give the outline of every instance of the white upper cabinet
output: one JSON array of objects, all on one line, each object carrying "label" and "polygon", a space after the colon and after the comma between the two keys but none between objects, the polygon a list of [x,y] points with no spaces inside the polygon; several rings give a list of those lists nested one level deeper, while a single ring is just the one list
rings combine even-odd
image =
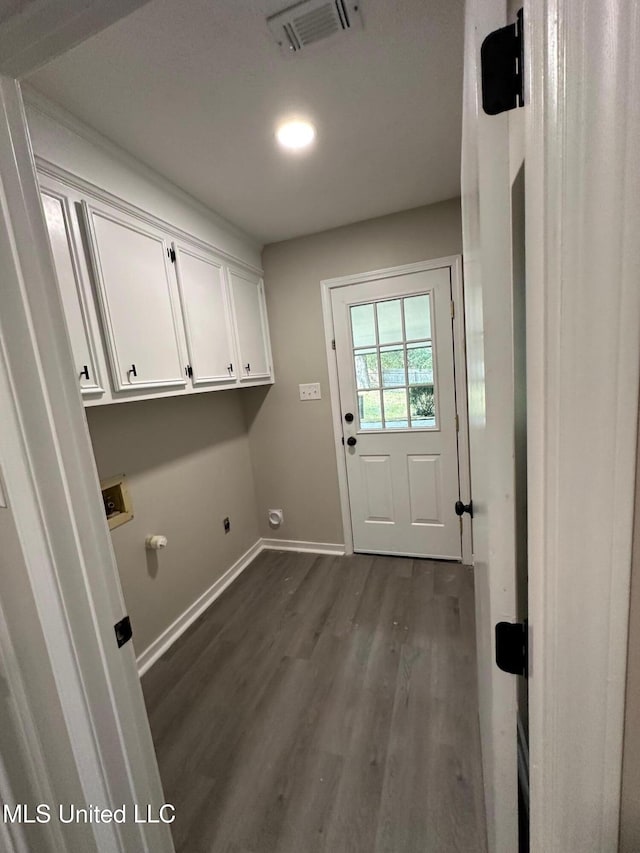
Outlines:
[{"label": "white upper cabinet", "polygon": [[93,328],[97,325],[88,274],[81,248],[81,241],[72,207],[67,196],[51,183],[42,187],[41,197],[61,296],[74,360],[75,371],[83,396],[99,395],[104,393],[99,366],[99,358]]},{"label": "white upper cabinet", "polygon": [[185,362],[181,352],[181,336],[174,269],[169,256],[170,250],[168,241],[162,233],[123,214],[113,212],[108,208],[82,202],[90,239],[104,328],[116,391],[166,388],[186,385]]},{"label": "white upper cabinet", "polygon": [[39,174],[41,194],[75,364],[74,368],[87,406],[266,384],[274,382],[263,284],[259,271],[221,250],[75,176],[49,166]]},{"label": "white upper cabinet", "polygon": [[239,370],[239,380],[245,384],[253,380],[266,379],[271,378],[271,358],[264,293],[262,281],[258,275],[236,267],[229,267],[228,272],[240,361]]},{"label": "white upper cabinet", "polygon": [[223,261],[211,253],[175,242],[173,246],[176,260],[176,266],[193,386],[222,383],[233,384],[236,379],[237,361],[234,349],[230,307]]}]

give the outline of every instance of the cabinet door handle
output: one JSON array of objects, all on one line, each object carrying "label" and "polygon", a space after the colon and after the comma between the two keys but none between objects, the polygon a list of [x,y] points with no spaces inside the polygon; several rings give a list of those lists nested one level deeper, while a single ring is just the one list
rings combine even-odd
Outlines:
[{"label": "cabinet door handle", "polygon": [[251,369],[250,367],[250,363],[247,363],[245,367],[246,371],[249,373]]},{"label": "cabinet door handle", "polygon": [[131,376],[131,374],[135,377],[137,377],[137,372],[135,364],[132,364],[131,367],[128,372]]},{"label": "cabinet door handle", "polygon": [[86,379],[88,381],[90,378],[88,367],[87,365],[84,365],[82,370],[79,375],[81,379],[82,378]]},{"label": "cabinet door handle", "polygon": [[228,371],[230,374],[233,373],[233,363],[229,363],[228,368],[227,366]]}]

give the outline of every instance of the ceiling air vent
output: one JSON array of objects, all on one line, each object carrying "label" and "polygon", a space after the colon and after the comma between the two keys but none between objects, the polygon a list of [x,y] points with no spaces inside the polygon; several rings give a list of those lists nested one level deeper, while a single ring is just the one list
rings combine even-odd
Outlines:
[{"label": "ceiling air vent", "polygon": [[314,43],[339,33],[362,28],[362,20],[359,0],[304,0],[268,18],[267,23],[279,46],[287,54],[297,53]]}]

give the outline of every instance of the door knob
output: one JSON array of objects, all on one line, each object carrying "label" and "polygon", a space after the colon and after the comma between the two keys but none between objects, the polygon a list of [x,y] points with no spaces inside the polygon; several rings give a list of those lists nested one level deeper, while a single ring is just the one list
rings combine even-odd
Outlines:
[{"label": "door knob", "polygon": [[462,501],[458,500],[455,504],[455,511],[458,516],[462,516],[465,512],[469,513],[470,517],[473,517],[473,506],[472,501],[465,505]]},{"label": "door knob", "polygon": [[354,417],[353,413],[349,412],[347,412],[344,416],[344,420],[348,423],[352,423],[354,419]]},{"label": "door knob", "polygon": [[347,439],[347,445],[351,446],[352,447],[356,445],[357,444],[357,440],[355,437],[351,436]]}]

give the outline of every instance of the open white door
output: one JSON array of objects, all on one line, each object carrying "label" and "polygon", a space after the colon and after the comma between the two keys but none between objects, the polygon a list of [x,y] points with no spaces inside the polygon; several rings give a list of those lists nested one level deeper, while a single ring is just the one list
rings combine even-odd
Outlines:
[{"label": "open white door", "polygon": [[[471,474],[474,521],[473,529],[480,720],[489,849],[492,853],[514,853],[518,848],[518,677],[501,671],[496,665],[494,625],[518,620],[516,570],[518,552],[523,546],[526,560],[526,515],[524,519],[524,542],[518,542],[516,522],[524,488],[526,508],[526,477],[517,476],[516,416],[518,404],[515,376],[519,369],[519,388],[522,392],[524,364],[523,316],[517,313],[518,282],[514,278],[514,232],[510,159],[510,113],[487,116],[481,106],[480,49],[485,36],[508,23],[505,1],[477,2],[467,2],[465,45],[465,78],[463,124],[462,196]],[[527,691],[520,691],[523,704]],[[522,227],[518,239],[524,240]]]},{"label": "open white door", "polygon": [[[640,18],[635,0],[613,0],[587,5],[569,0],[524,0],[525,107],[501,115],[485,116],[480,105],[480,47],[486,35],[514,20],[518,6],[505,0],[467,0],[462,189],[475,554],[481,730],[490,853],[517,851],[516,766],[517,679],[496,669],[492,634],[497,621],[515,621],[518,512],[516,462],[523,450],[516,429],[521,410],[512,377],[522,357],[505,337],[523,306],[514,269],[526,270],[526,361],[528,595],[531,853],[614,853],[618,848],[620,786],[640,353],[640,242],[640,157],[631,142],[640,134]],[[526,261],[513,251],[512,236],[526,233]]]}]

